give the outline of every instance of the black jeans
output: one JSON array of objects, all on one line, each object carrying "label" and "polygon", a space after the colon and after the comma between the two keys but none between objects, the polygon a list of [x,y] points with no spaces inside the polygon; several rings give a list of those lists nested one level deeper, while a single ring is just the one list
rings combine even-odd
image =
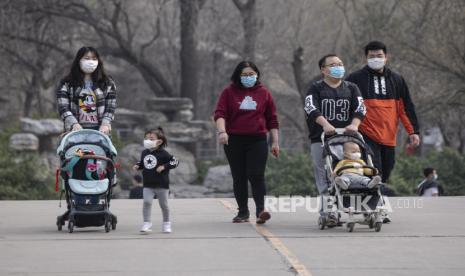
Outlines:
[{"label": "black jeans", "polygon": [[377,143],[364,135],[364,140],[369,146],[373,152],[373,162],[375,167],[379,170],[382,177],[382,182],[385,183],[387,182],[394,167],[395,161],[395,147],[391,146],[388,146]]},{"label": "black jeans", "polygon": [[230,135],[228,143],[224,148],[232,173],[234,193],[240,212],[244,212],[248,210],[248,181],[250,181],[252,189],[252,193],[256,206],[256,215],[258,216],[259,213],[264,210],[264,198],[266,193],[265,182],[265,175],[264,177],[268,153],[268,146],[266,136]]}]

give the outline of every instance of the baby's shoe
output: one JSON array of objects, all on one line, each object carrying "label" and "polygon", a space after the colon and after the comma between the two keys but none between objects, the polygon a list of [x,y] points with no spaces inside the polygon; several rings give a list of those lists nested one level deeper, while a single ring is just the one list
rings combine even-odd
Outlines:
[{"label": "baby's shoe", "polygon": [[372,178],[370,182],[368,182],[367,187],[370,189],[374,188],[376,186],[380,183],[381,183],[381,178],[380,176],[376,176]]},{"label": "baby's shoe", "polygon": [[347,190],[349,186],[342,178],[338,176],[339,177],[335,177],[335,182],[341,189],[346,190]]}]

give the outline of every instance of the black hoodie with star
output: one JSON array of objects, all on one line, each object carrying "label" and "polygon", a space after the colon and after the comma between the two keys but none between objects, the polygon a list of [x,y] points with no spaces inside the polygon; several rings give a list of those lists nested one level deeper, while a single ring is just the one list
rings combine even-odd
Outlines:
[{"label": "black hoodie with star", "polygon": [[[177,159],[165,150],[166,149],[160,148],[159,149],[151,150],[147,149],[142,152],[140,160],[137,164],[140,170],[142,170],[143,182],[143,186],[149,188],[162,188],[169,189],[169,171],[177,167],[179,163]],[[155,169],[163,165],[166,168],[160,173]]]}]

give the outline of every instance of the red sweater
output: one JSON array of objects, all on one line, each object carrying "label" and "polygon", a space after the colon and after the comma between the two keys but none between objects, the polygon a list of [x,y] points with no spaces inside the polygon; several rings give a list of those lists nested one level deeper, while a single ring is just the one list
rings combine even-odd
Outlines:
[{"label": "red sweater", "polygon": [[214,116],[215,121],[219,118],[224,118],[226,123],[226,131],[228,134],[247,135],[265,135],[270,130],[279,128],[275,104],[269,91],[260,83],[251,88],[240,88],[236,85],[232,83],[223,90],[217,104]]}]

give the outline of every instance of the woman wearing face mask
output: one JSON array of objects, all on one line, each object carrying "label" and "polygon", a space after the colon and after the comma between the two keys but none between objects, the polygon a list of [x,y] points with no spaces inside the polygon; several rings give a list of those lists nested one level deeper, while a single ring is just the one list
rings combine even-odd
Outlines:
[{"label": "woman wearing face mask", "polygon": [[75,131],[83,128],[88,129],[95,129],[109,135],[111,131],[111,124],[113,120],[116,107],[116,89],[113,81],[105,72],[103,63],[96,49],[89,47],[82,47],[77,53],[72,63],[69,74],[61,81],[57,94],[57,101],[59,114],[64,123],[65,131]]},{"label": "woman wearing face mask", "polygon": [[[344,76],[345,72],[344,66],[340,58],[334,54],[329,54],[324,56],[319,60],[318,65],[324,79],[312,83],[307,93],[304,109],[307,117],[306,119],[310,134],[309,137],[311,141],[311,156],[313,164],[315,180],[318,191],[321,196],[328,195],[328,184],[324,168],[323,151],[321,136],[323,132],[328,135],[334,133],[336,128],[345,128],[346,132],[353,133],[358,131],[358,127],[365,116],[366,110],[359,89],[355,84],[342,80]],[[324,216],[323,205],[320,214]]]},{"label": "woman wearing face mask", "polygon": [[222,91],[214,114],[218,135],[219,142],[224,145],[224,149],[230,166],[233,179],[234,194],[238,205],[239,212],[233,219],[234,224],[249,221],[248,194],[248,181],[251,183],[253,197],[256,207],[256,224],[263,224],[271,217],[264,207],[264,199],[266,192],[264,175],[268,153],[267,133],[270,132],[272,139],[271,152],[276,158],[279,154],[278,133],[279,125],[275,105],[271,93],[260,83],[260,73],[256,65],[248,61],[243,61],[237,65],[231,77],[231,84]]}]

